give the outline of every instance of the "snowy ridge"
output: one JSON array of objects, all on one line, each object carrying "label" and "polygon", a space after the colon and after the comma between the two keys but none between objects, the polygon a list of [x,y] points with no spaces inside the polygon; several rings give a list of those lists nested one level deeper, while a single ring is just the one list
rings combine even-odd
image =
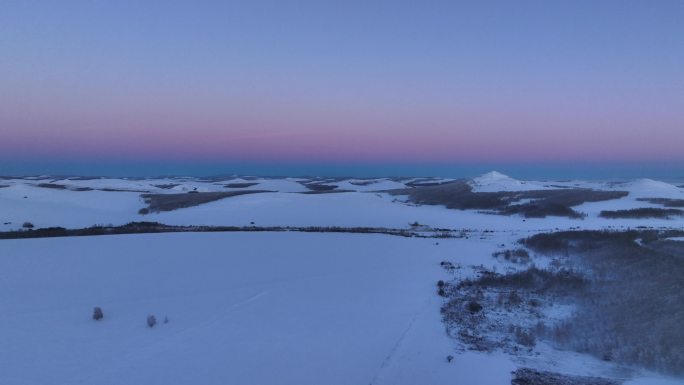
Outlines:
[{"label": "snowy ridge", "polygon": [[619,189],[626,189],[630,191],[630,195],[637,197],[650,197],[677,198],[684,198],[684,189],[668,183],[651,179],[640,179],[622,184],[615,186]]},{"label": "snowy ridge", "polygon": [[[564,184],[576,188],[628,191],[630,196],[619,199],[586,203],[574,208],[587,216],[582,221],[563,217],[529,218],[525,221],[518,215],[507,216],[483,214],[475,210],[450,210],[440,206],[408,204],[398,197],[381,192],[385,190],[408,188],[412,180],[372,179],[354,179],[325,181],[345,193],[315,194],[305,185],[310,180],[298,178],[229,178],[213,181],[191,178],[129,179],[58,179],[45,177],[37,179],[3,179],[0,184],[0,213],[0,231],[17,230],[26,222],[34,224],[36,228],[58,226],[69,228],[79,228],[105,224],[121,225],[133,221],[156,221],[171,225],[192,225],[247,226],[254,222],[259,226],[356,226],[406,228],[409,223],[417,222],[437,228],[541,231],[557,228],[569,229],[578,226],[589,229],[633,227],[646,224],[645,219],[626,219],[618,221],[599,217],[601,210],[620,210],[644,207],[663,207],[638,198],[671,198],[684,199],[683,189],[667,183],[650,180],[638,180],[624,183],[570,182]],[[237,196],[178,210],[142,215],[138,211],[147,206],[141,195],[141,191],[159,194],[175,194],[192,192],[223,192],[264,190],[273,192]],[[475,191],[521,191],[553,188],[542,183],[521,181],[493,171],[469,182]],[[656,227],[684,227],[684,217],[669,219],[648,219],[648,225]],[[39,187],[44,183],[51,187]]]},{"label": "snowy ridge", "polygon": [[524,191],[549,189],[551,188],[537,182],[521,181],[510,177],[497,171],[493,171],[472,179],[469,183],[474,192],[487,192],[510,191]]}]

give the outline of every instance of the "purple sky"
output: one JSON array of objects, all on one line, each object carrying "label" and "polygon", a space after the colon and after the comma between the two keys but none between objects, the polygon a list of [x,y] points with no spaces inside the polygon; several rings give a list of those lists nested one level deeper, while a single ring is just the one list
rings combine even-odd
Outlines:
[{"label": "purple sky", "polygon": [[324,162],[462,162],[684,161],[684,1],[474,1],[362,1],[316,2],[274,1],[214,2],[120,1],[5,1],[0,16],[0,160],[85,160]]}]

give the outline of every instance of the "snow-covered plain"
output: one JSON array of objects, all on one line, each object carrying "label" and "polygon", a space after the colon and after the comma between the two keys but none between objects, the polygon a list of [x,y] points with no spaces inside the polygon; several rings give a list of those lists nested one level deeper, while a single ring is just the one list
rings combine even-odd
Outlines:
[{"label": "snow-covered plain", "polygon": [[[492,246],[486,243],[442,241],[437,247],[433,240],[371,235],[282,233],[185,233],[3,241],[0,245],[0,305],[0,384],[189,384],[324,384],[436,384],[462,379],[468,383],[497,384],[508,379],[512,364],[505,356],[482,356],[482,363],[498,363],[486,372],[466,363],[475,357],[466,357],[449,366],[443,361],[452,350],[439,319],[439,297],[434,295],[434,278],[440,276],[439,261],[446,256],[488,255]],[[98,323],[90,319],[93,306],[101,306],[106,317]],[[150,330],[145,324],[147,314],[156,315],[161,324]],[[160,322],[168,316],[168,325]]]},{"label": "snow-covered plain", "polygon": [[[454,273],[463,278],[473,274],[476,265],[499,270],[513,267],[490,256],[494,251],[511,247],[517,239],[542,231],[583,228],[590,229],[637,227],[684,229],[684,218],[615,220],[598,217],[599,211],[659,206],[637,198],[684,199],[684,189],[667,183],[645,180],[619,183],[520,181],[492,172],[470,182],[475,191],[516,191],[573,187],[629,191],[624,198],[575,206],[587,216],[582,220],[562,217],[532,218],[486,214],[471,210],[450,210],[440,206],[416,205],[382,191],[406,187],[412,180],[340,180],[324,182],[350,192],[306,194],[305,179],[228,178],[217,180],[186,178],[146,179],[95,179],[15,178],[0,181],[0,231],[20,229],[25,221],[40,227],[58,226],[74,228],[145,220],[178,225],[332,226],[407,228],[414,222],[438,228],[468,229],[469,238],[429,239],[360,234],[260,233],[183,233],[12,240],[0,240],[0,384],[373,384],[510,384],[511,371],[522,365],[580,375],[624,375],[629,384],[680,384],[684,381],[638,371],[620,372],[614,365],[576,353],[556,351],[549,347],[542,357],[514,358],[501,353],[458,352],[457,343],[446,335],[439,311],[443,300],[435,294],[435,281],[453,277],[439,266],[442,260],[464,267]],[[236,196],[188,208],[145,215],[137,214],[145,205],[140,191],[160,194],[236,190],[267,190],[272,192]],[[90,318],[94,306],[101,306],[106,317],[97,323]],[[160,323],[152,330],[144,324],[147,314],[154,314]],[[240,184],[255,183],[247,187],[225,187]],[[447,364],[448,354],[457,357]]]}]

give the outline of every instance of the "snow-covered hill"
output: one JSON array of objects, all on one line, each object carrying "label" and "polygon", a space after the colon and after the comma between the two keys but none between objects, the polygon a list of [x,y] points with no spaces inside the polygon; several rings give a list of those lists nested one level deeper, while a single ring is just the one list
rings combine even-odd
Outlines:
[{"label": "snow-covered hill", "polygon": [[[8,179],[0,181],[0,202],[0,231],[21,229],[24,223],[29,222],[36,227],[53,227],[78,228],[105,224],[121,225],[131,221],[155,221],[178,225],[221,225],[244,226],[254,223],[263,226],[362,226],[403,228],[414,222],[441,228],[539,231],[546,229],[583,227],[587,228],[632,227],[644,225],[644,219],[613,220],[599,217],[601,210],[619,210],[646,207],[663,207],[640,199],[649,198],[684,199],[684,189],[667,183],[649,180],[641,180],[618,183],[576,182],[562,182],[563,185],[609,190],[629,191],[629,195],[623,198],[583,204],[574,208],[587,216],[582,220],[562,217],[530,218],[524,219],[517,215],[507,216],[482,214],[477,210],[447,210],[439,206],[406,204],[402,198],[382,192],[387,190],[411,188],[412,180],[399,181],[386,179],[364,180],[338,180],[325,183],[342,192],[319,193],[307,187],[308,180],[291,178],[229,178],[213,181],[190,178],[140,179],[58,179],[44,177],[39,179]],[[138,212],[147,205],[141,195],[146,192],[157,194],[186,194],[190,192],[223,192],[261,190],[272,192],[237,196],[176,210],[142,215]],[[518,191],[552,189],[562,183],[518,181],[495,171],[469,181],[475,192],[500,191]],[[668,219],[648,219],[647,225],[658,227],[684,227],[684,218]]]},{"label": "snow-covered hill", "polygon": [[473,189],[473,191],[480,192],[516,191],[542,190],[551,188],[539,182],[523,181],[517,180],[496,171],[493,171],[472,179],[469,183]]}]

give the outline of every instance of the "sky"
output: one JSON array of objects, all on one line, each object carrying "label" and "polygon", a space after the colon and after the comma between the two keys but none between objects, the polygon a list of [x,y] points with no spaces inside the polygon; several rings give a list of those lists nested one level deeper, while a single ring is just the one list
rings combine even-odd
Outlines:
[{"label": "sky", "polygon": [[124,163],[129,171],[139,165],[265,164],[352,165],[514,164],[518,165],[587,164],[684,165],[684,2],[679,0],[399,1],[153,1],[60,1],[0,0],[0,173],[82,170],[91,172]]}]

